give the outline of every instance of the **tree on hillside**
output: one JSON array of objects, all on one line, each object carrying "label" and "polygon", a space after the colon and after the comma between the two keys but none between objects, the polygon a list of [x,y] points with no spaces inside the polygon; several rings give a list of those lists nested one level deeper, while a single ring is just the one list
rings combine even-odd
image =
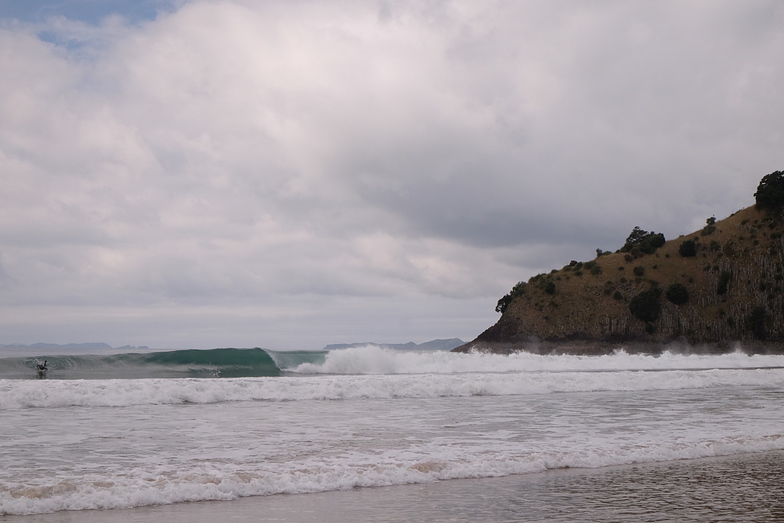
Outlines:
[{"label": "tree on hillside", "polygon": [[763,177],[758,186],[757,191],[754,195],[756,199],[756,205],[758,209],[764,209],[774,211],[778,211],[784,208],[784,171],[776,171]]},{"label": "tree on hillside", "polygon": [[716,217],[711,217],[706,220],[706,226],[702,229],[701,234],[702,236],[706,236],[711,234],[715,232],[716,228],[715,224],[716,222]]},{"label": "tree on hillside", "polygon": [[659,233],[645,231],[638,226],[635,226],[621,249],[621,252],[628,252],[637,257],[643,254],[651,254],[665,243],[665,238],[663,234]]},{"label": "tree on hillside", "polygon": [[512,288],[511,292],[505,295],[500,299],[498,301],[495,310],[503,314],[513,299],[526,293],[527,283],[523,281],[519,282]]},{"label": "tree on hillside", "polygon": [[498,300],[495,311],[503,314],[512,300],[512,298],[508,293]]}]

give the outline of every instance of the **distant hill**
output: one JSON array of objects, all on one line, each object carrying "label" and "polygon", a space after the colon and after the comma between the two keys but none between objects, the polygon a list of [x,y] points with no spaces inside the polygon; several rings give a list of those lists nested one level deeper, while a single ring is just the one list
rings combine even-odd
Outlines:
[{"label": "distant hill", "polygon": [[20,344],[6,345],[0,345],[2,347],[25,348],[44,350],[75,349],[87,349],[91,350],[112,349],[112,347],[105,343],[74,343],[64,344],[42,343],[34,343],[36,344],[24,345]]},{"label": "distant hill", "polygon": [[464,341],[457,338],[439,339],[417,344],[410,342],[402,344],[381,344],[372,342],[341,344],[331,344],[324,347],[324,350],[330,350],[370,346],[376,346],[381,348],[399,350],[451,350],[457,347],[464,345]]},{"label": "distant hill", "polygon": [[90,343],[73,343],[65,344],[43,343],[37,343],[28,345],[18,344],[0,344],[0,348],[10,349],[14,349],[46,351],[56,351],[60,352],[64,351],[83,350],[89,351],[114,350],[120,349],[129,350],[142,349],[147,350],[148,346],[138,346],[138,347],[127,345],[120,347],[113,347],[105,343],[96,342]]},{"label": "distant hill", "polygon": [[597,251],[598,257],[588,262],[573,261],[563,267],[519,283],[498,302],[499,320],[475,339],[454,350],[461,352],[477,349],[503,353],[521,350],[541,352],[604,353],[619,347],[647,352],[657,352],[666,344],[678,343],[690,350],[720,351],[733,349],[739,343],[747,350],[784,352],[784,193],[784,172],[771,173],[777,185],[778,205],[759,205],[765,177],[758,188],[756,206],[743,209],[720,221],[710,217],[702,230],[668,241],[662,235],[635,228],[624,246],[615,253]]}]

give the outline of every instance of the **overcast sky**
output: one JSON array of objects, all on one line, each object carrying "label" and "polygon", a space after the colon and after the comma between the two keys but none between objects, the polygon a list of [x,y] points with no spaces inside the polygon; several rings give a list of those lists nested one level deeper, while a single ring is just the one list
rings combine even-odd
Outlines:
[{"label": "overcast sky", "polygon": [[759,178],[784,166],[784,4],[778,0],[571,1],[65,0],[0,0],[0,344],[85,342],[195,348],[260,346],[275,349],[318,349],[331,342],[401,342],[456,337],[469,341],[496,321],[495,302],[517,282],[576,260],[593,260],[596,249],[617,250],[635,225],[675,238],[751,204]]}]

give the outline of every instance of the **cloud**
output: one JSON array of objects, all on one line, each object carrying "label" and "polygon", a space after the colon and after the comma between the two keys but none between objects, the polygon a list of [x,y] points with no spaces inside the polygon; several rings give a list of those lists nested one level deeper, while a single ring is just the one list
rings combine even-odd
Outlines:
[{"label": "cloud", "polygon": [[[5,321],[6,342],[79,341],[66,325],[82,325],[77,332],[118,344],[265,344],[265,339],[296,346],[376,338],[407,341],[414,331],[427,337],[473,336],[494,321],[494,302],[516,282],[574,259],[591,259],[596,248],[617,249],[635,224],[674,237],[751,203],[759,178],[781,167],[782,63],[784,9],[772,1],[585,5],[581,2],[280,2],[194,1],[169,5],[145,19],[119,14],[78,19],[61,16],[0,24],[0,164],[3,182],[0,257],[3,310],[17,311]],[[268,311],[255,329],[252,311],[276,310],[297,310],[289,324]],[[416,321],[383,321],[404,316],[416,310]]]}]

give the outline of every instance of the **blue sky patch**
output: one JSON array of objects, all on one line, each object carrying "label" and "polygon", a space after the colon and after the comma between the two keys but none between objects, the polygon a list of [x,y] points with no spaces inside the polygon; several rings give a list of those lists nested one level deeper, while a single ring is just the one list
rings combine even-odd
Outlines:
[{"label": "blue sky patch", "polygon": [[155,19],[158,13],[165,10],[171,6],[172,2],[168,0],[61,0],[57,1],[47,0],[0,0],[0,19],[14,19],[24,23],[42,23],[51,18],[60,16],[90,24],[97,24],[107,17],[113,15],[120,15],[132,23]]}]

